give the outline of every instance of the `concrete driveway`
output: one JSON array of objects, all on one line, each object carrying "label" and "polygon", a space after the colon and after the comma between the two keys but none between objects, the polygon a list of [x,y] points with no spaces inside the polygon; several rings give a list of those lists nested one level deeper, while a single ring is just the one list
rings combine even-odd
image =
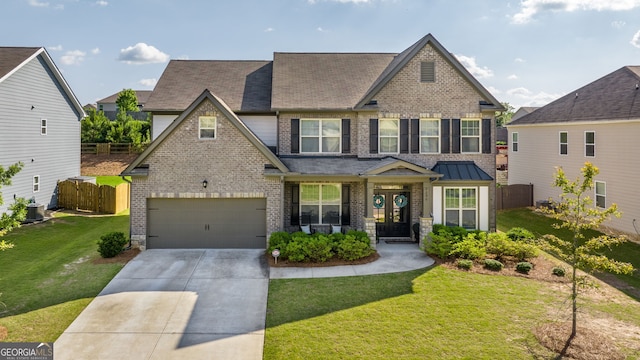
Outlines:
[{"label": "concrete driveway", "polygon": [[262,250],[186,250],[147,250],[128,263],[122,270],[89,305],[59,338],[54,345],[55,360],[77,359],[262,359],[269,272]]}]

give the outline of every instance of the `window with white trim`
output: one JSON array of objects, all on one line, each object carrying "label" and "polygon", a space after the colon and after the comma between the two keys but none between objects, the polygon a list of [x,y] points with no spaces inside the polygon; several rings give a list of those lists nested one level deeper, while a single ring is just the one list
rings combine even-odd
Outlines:
[{"label": "window with white trim", "polygon": [[40,122],[41,128],[41,135],[47,135],[47,119],[41,119],[41,124]]},{"label": "window with white trim", "polygon": [[519,137],[518,132],[513,132],[512,135],[512,142],[511,147],[513,152],[518,152],[519,139],[517,138]]},{"label": "window with white trim", "polygon": [[341,153],[341,119],[300,119],[300,129],[301,153]]},{"label": "window with white trim", "polygon": [[420,153],[440,153],[440,119],[420,119]]},{"label": "window with white trim", "polygon": [[568,153],[568,132],[564,131],[560,131],[562,132],[559,132],[559,151],[560,155],[567,155]]},{"label": "window with white trim", "polygon": [[40,188],[40,176],[38,175],[34,176],[33,177],[33,181],[32,186],[34,194],[35,193],[39,192]]},{"label": "window with white trim", "polygon": [[464,153],[480,153],[480,119],[461,119],[461,151]]},{"label": "window with white trim", "polygon": [[606,183],[601,181],[595,181],[595,191],[596,207],[601,208],[606,208]]},{"label": "window with white trim", "polygon": [[595,132],[593,131],[585,131],[585,157],[595,157]]},{"label": "window with white trim", "polygon": [[397,154],[399,151],[399,119],[379,119],[379,153],[386,153]]},{"label": "window with white trim", "polygon": [[214,116],[199,116],[199,139],[216,139],[216,132],[217,118]]},{"label": "window with white trim", "polygon": [[300,183],[300,212],[302,222],[306,224],[340,224],[341,218],[341,192],[342,188],[341,184],[308,184]]},{"label": "window with white trim", "polygon": [[477,197],[477,188],[474,187],[468,188],[461,187],[457,188],[445,188],[445,224],[448,226],[460,226],[469,229],[477,229],[477,208],[478,204]]}]

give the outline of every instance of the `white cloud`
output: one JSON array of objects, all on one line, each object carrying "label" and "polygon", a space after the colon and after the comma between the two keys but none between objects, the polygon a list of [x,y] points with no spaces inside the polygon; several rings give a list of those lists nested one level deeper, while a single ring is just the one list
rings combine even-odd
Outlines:
[{"label": "white cloud", "polygon": [[153,46],[142,43],[137,43],[136,45],[121,49],[118,59],[128,64],[162,63],[169,60],[169,55],[164,53]]},{"label": "white cloud", "polygon": [[100,49],[96,47],[97,48],[92,49],[91,52],[92,54],[96,55],[100,53]]},{"label": "white cloud", "polygon": [[626,24],[626,22],[624,21],[613,21],[611,24],[612,27],[618,29],[619,29],[623,28]]},{"label": "white cloud", "polygon": [[65,65],[77,65],[81,63],[86,55],[86,53],[82,51],[78,50],[71,50],[73,51],[68,51],[64,54],[66,55],[61,56],[61,63]]},{"label": "white cloud", "polygon": [[639,31],[635,33],[630,42],[634,47],[640,48],[640,29]]},{"label": "white cloud", "polygon": [[156,85],[157,81],[157,79],[156,78],[152,78],[150,79],[143,79],[139,81],[139,85],[140,84],[147,87],[153,87]]},{"label": "white cloud", "polygon": [[507,79],[510,80],[514,80],[518,79],[518,76],[514,74],[512,74],[508,76]]},{"label": "white cloud", "polygon": [[512,22],[518,24],[524,24],[529,22],[536,14],[549,11],[556,12],[591,11],[622,11],[629,10],[640,6],[640,0],[550,0],[525,0],[520,2],[521,6],[520,11],[512,17]]},{"label": "white cloud", "polygon": [[48,2],[44,2],[36,0],[29,0],[28,2],[30,6],[35,7],[49,7],[50,3]]},{"label": "white cloud", "polygon": [[326,30],[321,27],[318,27],[316,30],[319,32],[326,32]]},{"label": "white cloud", "polygon": [[474,76],[479,79],[493,77],[493,71],[486,67],[481,67],[476,64],[476,59],[473,57],[469,57],[462,55],[454,55],[470,73]]},{"label": "white cloud", "polygon": [[108,4],[108,2],[103,0],[97,0],[95,4],[99,6],[107,6]]},{"label": "white cloud", "polygon": [[54,46],[48,47],[49,50],[54,51],[62,51],[63,49],[62,45],[56,45],[58,46]]},{"label": "white cloud", "polygon": [[523,87],[507,90],[507,94],[521,100],[521,106],[543,106],[557,99],[564,94],[550,94],[542,91],[536,94],[533,93],[529,90]]},{"label": "white cloud", "polygon": [[524,63],[525,61],[524,59],[520,58],[516,58],[515,57],[514,62],[519,63]]},{"label": "white cloud", "polygon": [[180,60],[189,60],[189,56],[187,55],[182,55],[180,56],[179,56],[175,59]]},{"label": "white cloud", "polygon": [[490,87],[487,87],[487,89],[490,93],[494,95],[502,93],[500,90],[492,86],[488,86]]},{"label": "white cloud", "polygon": [[271,32],[275,31],[275,29],[271,27],[269,27],[265,29],[264,32]]},{"label": "white cloud", "polygon": [[320,2],[330,2],[347,3],[360,4],[371,3],[374,1],[372,0],[308,0],[308,3],[313,4]]}]

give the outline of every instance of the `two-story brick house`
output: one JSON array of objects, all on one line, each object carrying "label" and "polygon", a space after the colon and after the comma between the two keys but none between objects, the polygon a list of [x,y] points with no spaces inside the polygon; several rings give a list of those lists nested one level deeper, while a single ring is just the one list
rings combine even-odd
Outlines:
[{"label": "two-story brick house", "polygon": [[152,145],[122,173],[132,176],[131,225],[132,239],[145,248],[220,247],[266,248],[268,235],[279,230],[294,231],[309,223],[319,231],[331,231],[332,227],[364,229],[375,244],[376,237],[410,239],[412,225],[418,223],[423,236],[435,222],[486,230],[495,230],[495,127],[494,115],[501,105],[430,33],[401,53],[275,53],[272,61],[211,61],[177,60],[169,63],[145,106],[153,114]]}]

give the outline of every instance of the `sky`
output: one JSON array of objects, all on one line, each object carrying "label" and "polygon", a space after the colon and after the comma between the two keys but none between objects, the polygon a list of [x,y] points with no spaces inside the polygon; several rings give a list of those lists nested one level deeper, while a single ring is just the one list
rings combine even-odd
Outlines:
[{"label": "sky", "polygon": [[274,52],[354,52],[399,53],[430,32],[450,52],[501,102],[506,102],[517,109],[522,106],[542,106],[626,65],[640,65],[640,0],[268,0],[1,0],[0,5],[0,46],[45,47],[81,103],[92,103],[125,89],[152,90],[170,59],[215,60],[272,60]]}]

